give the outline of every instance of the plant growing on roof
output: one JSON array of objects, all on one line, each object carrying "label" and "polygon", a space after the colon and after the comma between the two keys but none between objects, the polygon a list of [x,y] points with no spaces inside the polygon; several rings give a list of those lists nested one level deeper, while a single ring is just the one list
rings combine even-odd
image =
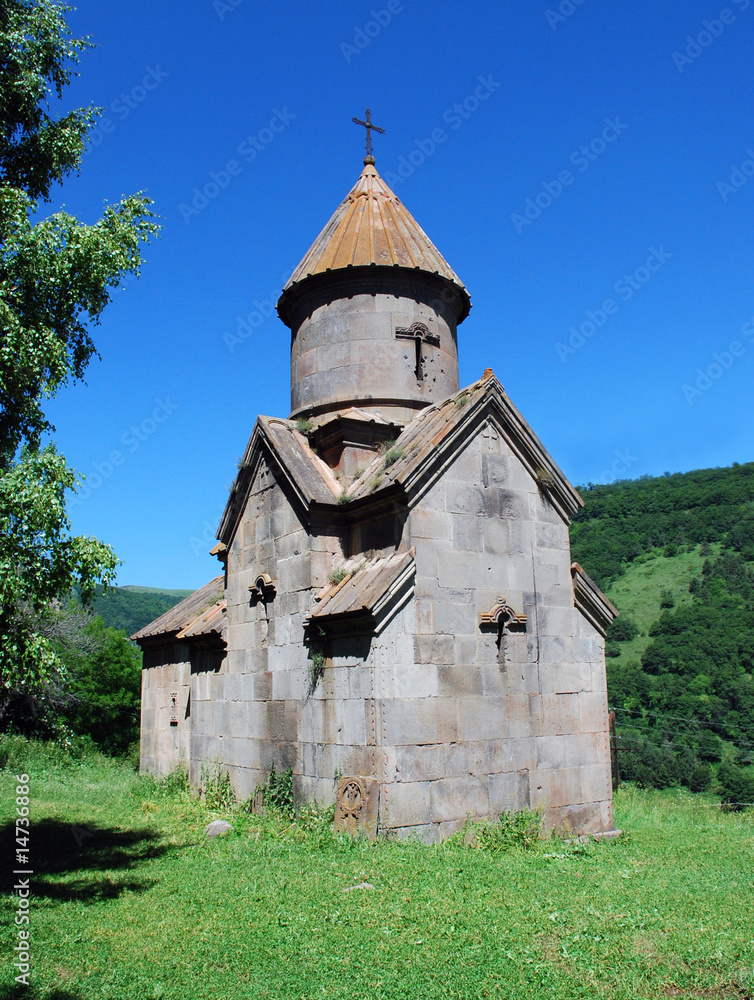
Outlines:
[{"label": "plant growing on roof", "polygon": [[384,463],[386,470],[401,458],[404,453],[403,449],[397,446],[392,446],[385,451],[384,456]]},{"label": "plant growing on roof", "polygon": [[555,485],[555,480],[550,471],[544,468],[537,468],[535,475],[538,485],[546,489],[552,489]]}]

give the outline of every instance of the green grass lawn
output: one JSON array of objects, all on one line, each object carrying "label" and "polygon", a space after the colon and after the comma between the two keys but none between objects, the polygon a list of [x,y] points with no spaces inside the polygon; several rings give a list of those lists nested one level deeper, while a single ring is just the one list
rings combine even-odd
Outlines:
[{"label": "green grass lawn", "polygon": [[[331,835],[325,823],[291,824],[230,812],[234,833],[210,842],[201,831],[214,814],[184,792],[170,793],[123,767],[95,757],[73,764],[47,761],[41,752],[24,761],[21,748],[8,766],[26,765],[31,776],[33,889],[31,988],[16,987],[12,967],[14,898],[4,885],[0,997],[54,1000],[179,1000],[437,998],[740,998],[754,996],[753,815],[721,813],[711,798],[674,790],[663,792],[622,789],[616,800],[617,823],[628,833],[617,841],[576,845],[550,838],[529,850],[495,853],[454,843],[429,848],[411,841],[369,843]],[[15,780],[7,768],[0,776],[4,816],[12,816]],[[4,824],[4,871],[12,866],[13,830]],[[374,888],[346,890],[366,881]]]}]

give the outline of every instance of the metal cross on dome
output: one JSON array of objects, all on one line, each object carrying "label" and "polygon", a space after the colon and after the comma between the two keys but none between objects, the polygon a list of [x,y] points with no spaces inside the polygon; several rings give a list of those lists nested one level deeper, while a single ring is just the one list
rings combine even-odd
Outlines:
[{"label": "metal cross on dome", "polygon": [[381,134],[385,134],[385,129],[371,124],[371,108],[366,109],[365,122],[355,117],[351,118],[353,122],[366,128],[366,151],[367,157],[373,158],[373,154],[371,136],[371,129]]}]

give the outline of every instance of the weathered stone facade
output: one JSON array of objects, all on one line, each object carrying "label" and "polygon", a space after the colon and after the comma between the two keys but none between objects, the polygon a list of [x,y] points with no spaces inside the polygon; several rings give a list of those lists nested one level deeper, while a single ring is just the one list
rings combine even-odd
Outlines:
[{"label": "weathered stone facade", "polygon": [[292,419],[258,418],[220,526],[216,553],[225,561],[224,603],[214,582],[137,635],[145,651],[141,767],[164,774],[184,759],[196,784],[203,764],[216,762],[228,771],[239,796],[249,796],[274,768],[292,767],[297,797],[328,802],[342,789],[342,825],[440,839],[471,817],[492,817],[507,809],[541,808],[549,824],[592,834],[613,829],[603,630],[616,612],[570,556],[568,523],[581,501],[491,374],[459,392],[455,326],[469,313],[468,293],[443,259],[369,164],[282,294],[279,311],[292,330]]}]

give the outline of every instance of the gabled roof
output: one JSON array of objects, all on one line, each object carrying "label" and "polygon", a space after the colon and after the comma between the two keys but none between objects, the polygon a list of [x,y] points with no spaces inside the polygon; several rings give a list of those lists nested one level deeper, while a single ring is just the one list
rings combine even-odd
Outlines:
[{"label": "gabled roof", "polygon": [[190,595],[161,616],[132,635],[131,639],[138,642],[148,639],[165,638],[166,640],[215,636],[224,637],[227,624],[226,607],[224,596],[224,576],[218,576]]},{"label": "gabled roof", "polygon": [[491,421],[566,521],[583,505],[583,500],[564,475],[507,395],[491,371],[484,378],[446,399],[422,410],[406,427],[388,452],[374,459],[348,491],[353,501],[362,501],[396,484],[402,487],[410,503],[427,488],[465,445],[473,433],[487,421]]},{"label": "gabled roof", "polygon": [[342,488],[329,467],[309,446],[307,438],[297,430],[295,421],[259,416],[250,437],[219,526],[217,536],[221,542],[229,545],[246,504],[247,498],[263,457],[279,469],[290,485],[299,502],[308,510],[314,502],[323,505],[336,504]]},{"label": "gabled roof", "polygon": [[391,496],[404,506],[411,506],[462,450],[473,433],[487,421],[491,421],[566,521],[583,505],[583,501],[515,407],[494,375],[490,375],[441,402],[424,409],[408,424],[388,451],[378,454],[346,492],[329,467],[312,449],[306,436],[297,431],[295,422],[276,418],[259,417],[250,439],[218,530],[218,538],[228,546],[245,507],[249,491],[263,455],[279,470],[306,512],[316,506],[332,508],[345,518],[353,518]]},{"label": "gabled roof", "polygon": [[306,618],[307,624],[315,623],[323,626],[348,627],[356,628],[362,626],[371,632],[393,604],[410,593],[409,585],[415,573],[415,548],[407,552],[395,553],[387,557],[375,557],[365,562],[362,558],[350,560],[343,568],[345,575],[341,581],[328,583],[315,597],[317,605]]},{"label": "gabled roof", "polygon": [[600,633],[604,637],[607,628],[619,614],[615,607],[577,562],[574,562],[571,567],[575,606]]},{"label": "gabled roof", "polygon": [[380,266],[416,269],[435,274],[457,286],[465,299],[465,316],[469,310],[469,297],[462,282],[413,217],[379,175],[372,163],[366,163],[359,179],[314,242],[284,287],[283,294],[306,278],[329,271],[362,266]]}]

